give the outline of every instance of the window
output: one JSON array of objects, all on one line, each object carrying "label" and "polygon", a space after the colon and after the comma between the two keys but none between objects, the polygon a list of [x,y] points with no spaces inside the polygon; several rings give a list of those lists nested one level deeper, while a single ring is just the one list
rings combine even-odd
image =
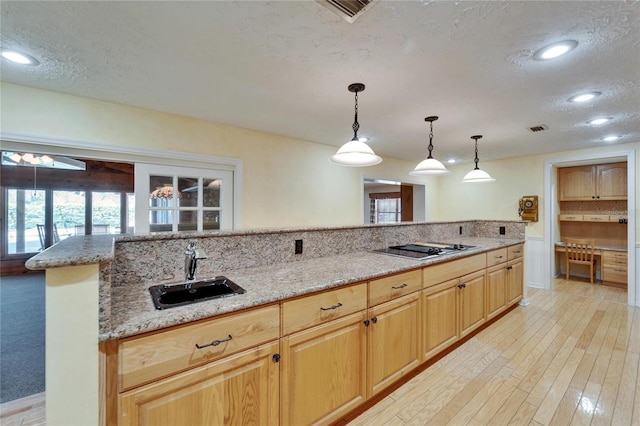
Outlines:
[{"label": "window", "polygon": [[401,222],[402,217],[401,212],[401,204],[400,193],[396,192],[389,193],[373,193],[369,194],[370,198],[370,223],[394,223]]},{"label": "window", "polygon": [[[233,228],[233,172],[224,170],[214,170],[178,167],[157,166],[145,164],[136,164],[136,222],[139,226],[136,232],[166,232],[197,231]],[[148,225],[148,229],[142,229]]]}]

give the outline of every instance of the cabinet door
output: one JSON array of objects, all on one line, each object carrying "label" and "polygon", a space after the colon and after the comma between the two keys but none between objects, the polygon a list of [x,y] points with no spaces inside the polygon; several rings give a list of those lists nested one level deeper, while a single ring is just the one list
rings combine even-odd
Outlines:
[{"label": "cabinet door", "polygon": [[592,200],[595,196],[596,177],[593,166],[582,166],[578,167],[558,168],[558,181],[559,201],[584,200]]},{"label": "cabinet door", "polygon": [[458,288],[459,280],[455,279],[429,288],[423,291],[423,320],[422,324],[423,332],[423,348],[424,360],[426,360],[448,346],[458,340],[458,319],[457,308]]},{"label": "cabinet door", "polygon": [[483,270],[482,272],[471,274],[464,277],[460,278],[460,295],[459,299],[460,311],[460,339],[470,333],[486,321],[485,306],[485,274]]},{"label": "cabinet door", "polygon": [[506,309],[506,303],[507,291],[506,287],[507,281],[507,277],[506,262],[487,270],[487,275],[486,279],[487,287],[487,318],[490,319],[497,315]]},{"label": "cabinet door", "polygon": [[281,421],[283,425],[300,425],[320,423],[330,423],[365,401],[366,397],[366,328],[364,324],[366,310],[291,335],[282,339],[281,378]]},{"label": "cabinet door", "polygon": [[523,262],[521,259],[509,264],[507,268],[508,275],[507,280],[507,301],[508,307],[518,302],[522,299],[523,295]]},{"label": "cabinet door", "polygon": [[274,342],[211,363],[157,382],[120,394],[119,413],[119,425],[128,425],[172,426],[177,425],[215,425],[278,424],[278,412],[279,364],[273,361],[273,355],[278,354],[278,343]]},{"label": "cabinet door", "polygon": [[368,329],[369,397],[386,387],[419,365],[421,358],[419,340],[419,293],[415,293],[370,309],[368,317],[369,323]]},{"label": "cabinet door", "polygon": [[597,176],[597,191],[596,193],[597,199],[606,200],[627,200],[627,163],[613,163],[611,164],[604,164],[596,166]]}]

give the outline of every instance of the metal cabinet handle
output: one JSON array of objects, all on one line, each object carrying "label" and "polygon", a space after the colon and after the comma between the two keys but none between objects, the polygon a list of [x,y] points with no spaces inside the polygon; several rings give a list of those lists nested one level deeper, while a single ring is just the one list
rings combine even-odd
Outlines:
[{"label": "metal cabinet handle", "polygon": [[342,304],[340,303],[337,304],[327,308],[321,307],[320,309],[324,311],[333,310],[338,308],[342,306]]},{"label": "metal cabinet handle", "polygon": [[515,251],[514,249],[513,253],[519,254],[522,252],[520,251]]},{"label": "metal cabinet handle", "polygon": [[514,268],[511,266],[506,267],[507,270],[511,270]]},{"label": "metal cabinet handle", "polygon": [[378,320],[377,317],[373,317],[372,319],[371,317],[371,320],[374,324],[377,323]]},{"label": "metal cabinet handle", "polygon": [[404,283],[399,286],[392,286],[392,289],[400,289],[404,288],[408,286],[406,283]]},{"label": "metal cabinet handle", "polygon": [[364,325],[368,327],[370,325],[370,321],[369,320],[365,320],[363,321]]},{"label": "metal cabinet handle", "polygon": [[457,287],[461,289],[466,288],[466,284],[461,284],[457,286]]},{"label": "metal cabinet handle", "polygon": [[496,259],[500,259],[504,257],[502,256],[495,256]]},{"label": "metal cabinet handle", "polygon": [[211,346],[217,346],[222,343],[225,342],[232,340],[232,336],[228,334],[228,338],[223,339],[219,340],[215,340],[210,343],[202,345],[197,344],[197,342],[195,346],[199,349],[202,349]]}]

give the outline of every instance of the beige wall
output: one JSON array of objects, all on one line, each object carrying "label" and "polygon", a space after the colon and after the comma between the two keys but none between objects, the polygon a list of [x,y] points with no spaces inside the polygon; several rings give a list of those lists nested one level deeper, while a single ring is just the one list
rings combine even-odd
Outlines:
[{"label": "beige wall", "polygon": [[[605,155],[612,152],[635,150],[635,162],[636,174],[640,165],[640,142],[633,143],[574,151],[560,152],[550,154],[493,161],[480,162],[480,167],[497,180],[493,183],[464,184],[460,182],[465,174],[472,169],[473,165],[466,164],[449,168],[453,173],[440,178],[440,191],[443,195],[438,198],[438,212],[434,220],[486,219],[519,220],[518,211],[518,200],[524,195],[539,195],[539,221],[528,226],[527,233],[528,237],[542,237],[544,233],[544,165],[547,160],[569,161],[579,157]],[[629,214],[635,214],[638,219],[640,196],[640,185],[636,185],[636,207],[629,206]],[[636,240],[640,241],[640,220],[636,220]]]},{"label": "beige wall", "polygon": [[[544,161],[551,158],[559,158],[632,149],[636,149],[636,170],[640,165],[640,142],[576,151],[494,161],[481,162],[481,166],[492,174],[498,181],[488,184],[461,184],[461,179],[472,165],[451,166],[452,174],[438,178],[415,178],[408,175],[415,163],[386,158],[380,165],[361,169],[335,166],[326,159],[336,151],[334,147],[216,123],[15,85],[2,83],[1,105],[2,110],[1,131],[108,144],[180,151],[241,159],[243,163],[242,227],[247,228],[345,225],[362,223],[362,176],[426,184],[427,221],[483,219],[518,220],[518,200],[523,195],[540,195],[540,221],[528,227],[528,236],[543,236]],[[636,204],[634,213],[640,211]],[[640,193],[635,199],[640,202]]]},{"label": "beige wall", "polygon": [[[327,160],[337,148],[276,135],[200,120],[10,84],[2,83],[1,107],[2,111],[1,131],[108,144],[180,151],[240,159],[243,163],[242,227],[248,228],[345,225],[360,224],[362,220],[361,205],[363,171],[370,175],[406,181],[413,164],[388,158],[380,165],[364,169],[335,166]],[[413,183],[425,183],[421,179],[412,179]],[[344,138],[349,136],[347,127]]]}]

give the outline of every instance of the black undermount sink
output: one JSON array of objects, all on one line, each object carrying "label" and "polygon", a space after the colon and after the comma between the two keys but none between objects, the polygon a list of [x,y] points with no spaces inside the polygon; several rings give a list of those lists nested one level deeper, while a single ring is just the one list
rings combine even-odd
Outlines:
[{"label": "black undermount sink", "polygon": [[156,285],[149,288],[155,307],[160,310],[172,307],[181,306],[204,301],[241,294],[247,291],[222,275],[217,277],[190,282],[166,286],[164,285]]}]

